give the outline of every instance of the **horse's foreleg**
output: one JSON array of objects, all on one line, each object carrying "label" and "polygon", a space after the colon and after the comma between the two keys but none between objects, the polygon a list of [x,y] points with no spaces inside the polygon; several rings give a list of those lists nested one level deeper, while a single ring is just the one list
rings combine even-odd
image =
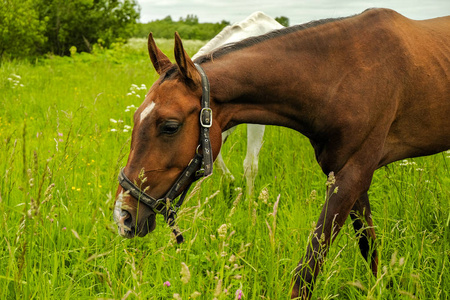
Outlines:
[{"label": "horse's foreleg", "polygon": [[263,143],[263,139],[265,127],[264,125],[248,124],[247,127],[247,153],[243,163],[244,167],[244,175],[246,179],[246,187],[247,195],[251,195],[253,193],[254,181],[257,175],[258,171],[258,167],[259,153]]},{"label": "horse's foreleg", "polygon": [[296,269],[291,298],[310,299],[314,284],[315,279],[319,272],[324,259],[332,242],[336,237],[359,197],[369,189],[372,174],[370,173],[364,176],[357,170],[353,172],[351,170],[343,171],[336,175],[335,180],[328,181],[327,199],[325,203],[318,221],[317,226],[311,239],[305,256]]},{"label": "horse's foreleg", "polygon": [[[350,214],[353,222],[353,226],[359,240],[358,241],[361,252],[363,256],[371,265],[372,272],[376,277],[377,275],[378,257],[375,245],[375,241],[376,237],[372,219],[370,206],[368,196],[366,192],[357,200]],[[366,221],[366,225],[362,220],[363,217]],[[369,256],[370,252],[371,254],[370,259]]]}]

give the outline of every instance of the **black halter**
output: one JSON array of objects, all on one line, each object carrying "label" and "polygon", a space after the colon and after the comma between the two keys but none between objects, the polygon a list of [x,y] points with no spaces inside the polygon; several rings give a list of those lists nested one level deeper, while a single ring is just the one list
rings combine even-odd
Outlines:
[{"label": "black halter", "polygon": [[[172,227],[172,230],[176,237],[177,243],[183,242],[183,237],[175,226],[176,212],[182,204],[192,182],[204,177],[211,175],[213,170],[213,158],[209,134],[209,129],[212,125],[212,111],[210,107],[210,92],[208,79],[203,69],[197,63],[195,65],[201,76],[202,88],[202,93],[200,117],[200,143],[197,148],[195,156],[189,163],[166,194],[166,195],[159,199],[156,199],[146,193],[130,180],[126,176],[122,168],[118,177],[119,183],[125,191],[128,191],[131,196],[151,208],[155,213],[163,214],[167,223]],[[179,193],[181,188],[186,186],[179,200],[175,205],[173,202]],[[193,176],[193,181],[190,180]]]}]

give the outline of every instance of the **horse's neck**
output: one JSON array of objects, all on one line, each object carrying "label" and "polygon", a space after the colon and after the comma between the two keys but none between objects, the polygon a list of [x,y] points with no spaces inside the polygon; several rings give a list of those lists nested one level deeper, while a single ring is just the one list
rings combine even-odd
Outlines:
[{"label": "horse's neck", "polygon": [[[377,31],[377,26],[385,26],[385,18],[391,18],[391,13],[380,17],[375,11],[364,15],[307,26],[288,28],[266,37],[258,38],[253,45],[247,44],[238,44],[232,52],[222,52],[202,64],[211,81],[211,94],[218,111],[216,120],[220,122],[223,130],[242,123],[252,123],[283,126],[296,130],[313,139],[312,132],[319,136],[324,130],[331,132],[330,128],[326,128],[332,118],[335,118],[337,106],[344,107],[349,103],[340,103],[341,86],[355,70],[361,67],[359,62],[364,60],[364,53],[361,49],[362,45],[370,50],[371,45],[377,42],[376,38],[371,39],[371,34],[388,32],[384,29]],[[376,61],[382,57],[373,56],[372,60]]]},{"label": "horse's neck", "polygon": [[[227,129],[241,123],[249,123],[273,125],[288,127],[307,135],[314,130],[310,126],[309,118],[313,115],[319,115],[316,111],[321,105],[319,101],[323,101],[326,90],[326,85],[321,83],[318,75],[313,73],[315,66],[324,65],[320,61],[320,54],[310,58],[310,52],[302,44],[302,37],[298,33],[291,36],[278,38],[284,40],[289,39],[298,40],[294,43],[286,44],[283,40],[279,46],[274,43],[266,42],[234,52],[204,65],[205,70],[210,78],[212,96],[218,111],[218,116],[223,130]],[[310,104],[314,102],[314,108]]]}]

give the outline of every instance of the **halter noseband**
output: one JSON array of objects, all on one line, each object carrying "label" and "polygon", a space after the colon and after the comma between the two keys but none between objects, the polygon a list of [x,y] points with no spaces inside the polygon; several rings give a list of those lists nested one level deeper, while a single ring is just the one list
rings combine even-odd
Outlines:
[{"label": "halter noseband", "polygon": [[[119,183],[125,191],[128,191],[131,196],[149,207],[157,214],[163,214],[167,223],[171,226],[176,238],[178,244],[183,242],[183,236],[178,230],[175,225],[176,212],[182,204],[192,182],[204,177],[211,175],[213,170],[213,158],[209,133],[209,129],[212,125],[212,111],[210,107],[210,94],[209,81],[203,69],[197,63],[195,65],[201,76],[202,90],[201,108],[199,121],[200,123],[200,143],[197,148],[195,156],[189,163],[166,194],[166,195],[159,199],[154,198],[146,193],[130,180],[126,176],[123,168],[120,172],[118,178]],[[173,202],[183,186],[186,186],[178,202],[173,205]],[[191,176],[194,176],[194,180],[190,181]],[[203,154],[198,153],[200,148]]]}]

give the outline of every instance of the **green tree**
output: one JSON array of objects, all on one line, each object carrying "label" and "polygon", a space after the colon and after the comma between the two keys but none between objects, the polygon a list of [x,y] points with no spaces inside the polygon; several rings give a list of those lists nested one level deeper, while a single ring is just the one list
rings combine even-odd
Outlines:
[{"label": "green tree", "polygon": [[197,16],[192,14],[188,14],[186,18],[185,19],[181,18],[180,17],[180,22],[183,22],[188,25],[195,25],[199,23],[199,20]]},{"label": "green tree", "polygon": [[288,18],[284,16],[279,16],[281,17],[276,17],[275,20],[282,25],[286,27],[288,27],[290,23]]},{"label": "green tree", "polygon": [[40,50],[46,40],[44,33],[47,19],[44,18],[40,20],[35,8],[36,8],[36,0],[0,0],[0,62],[5,55],[14,58],[21,57],[34,54]]},{"label": "green tree", "polygon": [[125,39],[131,36],[134,32],[136,23],[140,15],[139,8],[136,0],[73,0],[69,1],[53,0],[39,0],[39,6],[38,8],[40,19],[48,19],[48,23],[46,33],[48,40],[45,51],[54,53],[60,55],[65,55],[69,54],[69,50],[73,45],[80,51],[90,52],[94,43],[101,39],[107,47],[117,39]]}]

